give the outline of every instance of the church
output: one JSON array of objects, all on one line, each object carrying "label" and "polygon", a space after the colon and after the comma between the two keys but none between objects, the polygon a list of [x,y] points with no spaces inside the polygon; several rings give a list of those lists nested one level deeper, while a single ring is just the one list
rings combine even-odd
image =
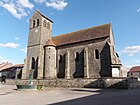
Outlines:
[{"label": "church", "polygon": [[118,55],[115,51],[114,44],[114,38],[112,29],[112,25],[110,23],[77,31],[56,36],[52,36],[52,27],[53,21],[47,17],[42,14],[39,10],[36,10],[32,17],[31,16],[30,23],[28,39],[27,54],[24,65],[24,68],[22,72],[22,79],[28,79],[31,75],[32,79],[64,79],[85,78],[91,78],[112,77],[123,77],[123,68]]}]

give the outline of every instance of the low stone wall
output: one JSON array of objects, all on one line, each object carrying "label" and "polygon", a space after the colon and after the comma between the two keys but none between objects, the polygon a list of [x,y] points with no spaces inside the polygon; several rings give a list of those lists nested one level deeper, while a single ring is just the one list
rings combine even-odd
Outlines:
[{"label": "low stone wall", "polygon": [[140,80],[139,82],[137,78],[128,78],[127,82],[129,89],[134,88],[140,88]]},{"label": "low stone wall", "polygon": [[[104,78],[88,79],[82,79],[78,78],[80,79],[58,79],[42,80],[32,80],[32,83],[35,85],[42,85],[46,87],[65,87],[63,88],[68,87],[78,87],[83,88],[81,87],[94,88],[139,88],[140,86],[140,81],[139,83],[138,79],[134,78]],[[30,81],[28,80],[17,80],[7,79],[6,82],[6,84],[11,85],[16,85],[14,84],[22,85],[29,84]]]}]

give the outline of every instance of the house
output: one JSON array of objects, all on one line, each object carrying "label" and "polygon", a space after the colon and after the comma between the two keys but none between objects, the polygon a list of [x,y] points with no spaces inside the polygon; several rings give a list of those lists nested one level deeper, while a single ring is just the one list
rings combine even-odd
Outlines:
[{"label": "house", "polygon": [[140,66],[135,66],[131,68],[128,72],[128,77],[133,77],[140,78]]},{"label": "house", "polygon": [[24,65],[22,64],[16,64],[18,65],[13,65],[6,67],[2,69],[1,68],[0,75],[1,73],[1,77],[6,77],[8,79],[21,79],[22,73],[22,69]]}]

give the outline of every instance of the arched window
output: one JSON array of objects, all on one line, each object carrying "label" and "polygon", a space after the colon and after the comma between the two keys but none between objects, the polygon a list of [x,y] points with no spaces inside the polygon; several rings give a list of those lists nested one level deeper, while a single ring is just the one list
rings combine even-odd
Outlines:
[{"label": "arched window", "polygon": [[75,53],[75,57],[74,68],[73,77],[76,78],[83,78],[84,76],[84,50],[83,50],[79,52],[77,52]]},{"label": "arched window", "polygon": [[39,19],[37,19],[37,28],[39,25]]},{"label": "arched window", "polygon": [[32,64],[31,69],[35,69],[35,59],[36,58],[32,57]]},{"label": "arched window", "polygon": [[99,59],[99,52],[96,48],[95,51],[95,59]]},{"label": "arched window", "polygon": [[65,54],[63,55],[59,55],[59,60],[58,58],[59,62],[59,65],[57,75],[58,78],[65,78],[65,74],[66,62],[66,55]]},{"label": "arched window", "polygon": [[33,29],[35,26],[35,20],[33,20]]},{"label": "arched window", "polygon": [[80,53],[76,52],[76,56],[75,60],[78,61],[79,61],[79,54]]}]

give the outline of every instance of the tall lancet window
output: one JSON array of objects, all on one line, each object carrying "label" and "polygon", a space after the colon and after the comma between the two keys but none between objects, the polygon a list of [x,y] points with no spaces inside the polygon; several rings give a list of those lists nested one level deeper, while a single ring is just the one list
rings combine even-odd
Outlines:
[{"label": "tall lancet window", "polygon": [[35,59],[36,58],[32,57],[32,64],[31,69],[35,69]]},{"label": "tall lancet window", "polygon": [[33,29],[35,26],[35,20],[33,20]]},{"label": "tall lancet window", "polygon": [[80,53],[76,52],[76,57],[75,59],[78,63],[79,61],[79,54]]},{"label": "tall lancet window", "polygon": [[96,48],[95,51],[95,59],[99,59],[99,52]]},{"label": "tall lancet window", "polygon": [[37,19],[37,28],[39,25],[39,19]]}]

